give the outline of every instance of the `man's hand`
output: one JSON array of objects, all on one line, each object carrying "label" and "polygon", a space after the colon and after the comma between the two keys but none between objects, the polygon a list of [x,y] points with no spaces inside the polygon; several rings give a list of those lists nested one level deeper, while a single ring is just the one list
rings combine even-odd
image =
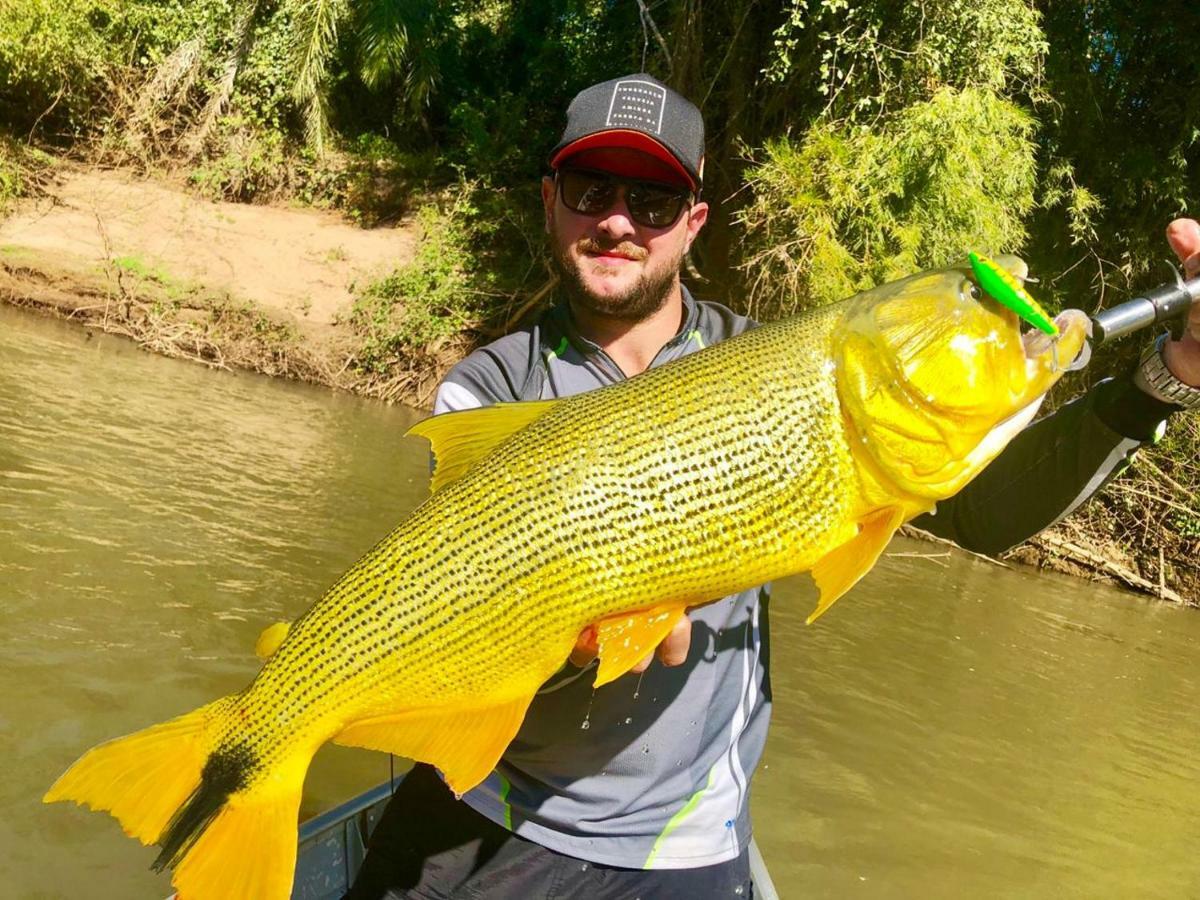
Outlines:
[{"label": "man's hand", "polygon": [[[647,669],[655,655],[665,666],[678,666],[686,660],[690,647],[692,624],[690,619],[685,614],[653,652],[631,668],[630,672],[641,673]],[[598,651],[595,628],[590,626],[581,633],[569,658],[572,664],[582,667],[591,662],[596,656]]]},{"label": "man's hand", "polygon": [[[1163,353],[1167,367],[1176,378],[1194,387],[1200,387],[1200,303],[1193,305],[1188,316],[1186,333],[1180,341],[1168,341],[1164,346]],[[1200,276],[1200,223],[1193,219],[1179,218],[1170,223],[1166,233],[1169,244],[1183,265],[1186,278]]]}]

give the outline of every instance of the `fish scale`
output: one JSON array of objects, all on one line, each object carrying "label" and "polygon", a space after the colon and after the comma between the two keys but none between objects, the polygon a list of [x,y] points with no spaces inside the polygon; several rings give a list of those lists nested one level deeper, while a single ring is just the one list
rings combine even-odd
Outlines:
[{"label": "fish scale", "polygon": [[[1045,353],[1028,361],[1012,316],[970,299],[962,269],[914,276],[820,310],[762,327],[609,388],[560,400],[454,413],[421,423],[413,431],[432,440],[437,463],[432,496],[357,562],[293,625],[248,688],[184,716],[94,748],[60,778],[45,799],[74,799],[112,812],[138,839],[163,845],[156,866],[173,866],[176,884],[188,899],[283,900],[289,893],[295,853],[295,817],[305,770],[318,747],[330,739],[435,763],[457,792],[485,778],[515,733],[536,690],[561,666],[583,629],[595,626],[600,658],[597,686],[625,672],[659,641],[683,610],[794,572],[812,569],[824,609],[868,570],[899,523],[959,488],[1003,446],[989,431],[1029,405],[1057,379]],[[949,435],[971,450],[964,458],[947,453],[920,436]],[[1078,350],[1083,328],[1071,326],[1060,336],[1065,359]],[[929,471],[939,479],[934,486],[914,480],[910,473]]]}]

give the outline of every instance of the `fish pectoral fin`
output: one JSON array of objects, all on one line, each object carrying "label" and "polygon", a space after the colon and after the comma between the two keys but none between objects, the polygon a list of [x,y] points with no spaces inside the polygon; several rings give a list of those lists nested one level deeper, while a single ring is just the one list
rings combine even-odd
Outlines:
[{"label": "fish pectoral fin", "polygon": [[612,681],[624,674],[653,651],[670,632],[685,612],[685,605],[675,604],[655,607],[605,618],[595,624],[599,664],[594,686],[599,687]]},{"label": "fish pectoral fin", "polygon": [[410,710],[391,715],[364,719],[352,723],[332,739],[337,744],[386,752],[434,765],[440,770],[451,789],[459,796],[482,782],[495,767],[503,753],[518,731],[533,698],[533,694],[497,706],[464,709]]},{"label": "fish pectoral fin", "polygon": [[902,507],[889,506],[872,513],[860,521],[857,535],[826,554],[812,569],[812,576],[821,592],[817,607],[805,621],[810,625],[872,568],[896,531],[905,520]]},{"label": "fish pectoral fin", "polygon": [[263,630],[257,640],[255,646],[255,654],[260,659],[265,660],[274,654],[285,638],[290,627],[290,622],[276,622]]},{"label": "fish pectoral fin", "polygon": [[406,434],[424,437],[430,441],[435,461],[435,466],[430,489],[436,491],[465,474],[473,465],[506,439],[549,411],[558,400],[522,402],[500,403],[482,408],[450,412],[425,419],[410,428]]}]

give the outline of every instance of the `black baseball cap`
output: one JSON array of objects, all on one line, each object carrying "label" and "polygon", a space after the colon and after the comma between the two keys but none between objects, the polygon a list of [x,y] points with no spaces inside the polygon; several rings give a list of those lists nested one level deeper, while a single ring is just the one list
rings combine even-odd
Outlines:
[{"label": "black baseball cap", "polygon": [[610,80],[584,89],[572,100],[567,112],[567,124],[560,141],[550,153],[549,165],[556,170],[564,160],[577,153],[596,148],[625,147],[645,152],[667,163],[686,179],[694,191],[698,192],[703,178],[704,156],[704,126],[700,110],[688,100],[650,75],[640,73]]}]

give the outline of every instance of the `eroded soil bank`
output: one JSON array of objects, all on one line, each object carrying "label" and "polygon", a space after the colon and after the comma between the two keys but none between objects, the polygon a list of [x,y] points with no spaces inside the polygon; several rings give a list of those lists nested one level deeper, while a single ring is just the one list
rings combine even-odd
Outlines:
[{"label": "eroded soil bank", "polygon": [[417,233],[408,223],[373,229],[358,228],[334,213],[310,209],[244,205],[204,200],[180,186],[139,178],[129,172],[62,166],[41,196],[23,201],[0,225],[0,300],[49,312],[134,339],[148,349],[213,365],[285,376],[418,406],[424,405],[439,376],[461,353],[461,347],[447,345],[414,362],[412,371],[385,378],[360,372],[353,366],[356,340],[351,321],[355,290],[411,259]]}]

